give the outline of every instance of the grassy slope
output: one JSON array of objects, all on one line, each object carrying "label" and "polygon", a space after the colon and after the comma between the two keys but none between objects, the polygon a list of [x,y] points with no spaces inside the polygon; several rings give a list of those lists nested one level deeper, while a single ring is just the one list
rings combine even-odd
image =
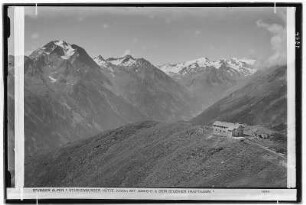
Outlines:
[{"label": "grassy slope", "polygon": [[221,137],[211,136],[210,130],[204,130],[204,133],[199,132],[199,126],[194,126],[186,122],[179,122],[171,124],[163,124],[150,121],[132,124],[105,132],[95,137],[74,143],[66,146],[53,153],[26,159],[26,168],[25,182],[26,186],[38,186],[109,187],[286,187],[286,170],[280,159],[261,149],[239,140]]},{"label": "grassy slope", "polygon": [[198,124],[209,124],[216,120],[220,120],[246,123],[252,125],[264,125],[276,130],[282,131],[286,130],[287,112],[286,114],[287,102],[287,95],[286,70],[287,70],[286,66],[281,66],[283,67],[272,68],[266,71],[263,71],[251,79],[246,85],[232,93],[226,97],[218,101],[192,120],[193,123]]}]

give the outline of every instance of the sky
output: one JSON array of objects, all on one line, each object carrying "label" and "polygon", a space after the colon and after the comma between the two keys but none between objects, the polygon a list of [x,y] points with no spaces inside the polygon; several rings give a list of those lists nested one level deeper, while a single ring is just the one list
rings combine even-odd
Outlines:
[{"label": "sky", "polygon": [[272,7],[265,8],[221,7],[217,8],[209,7],[180,8],[162,7],[155,8],[151,7],[38,7],[35,14],[35,7],[27,7],[25,13],[25,52],[27,56],[36,49],[53,40],[64,40],[69,43],[83,47],[92,57],[101,55],[105,58],[112,57],[118,57],[129,54],[135,57],[143,57],[157,65],[168,63],[176,63],[203,57],[215,60],[222,58],[251,58],[260,61],[279,61],[284,60],[286,53],[286,14],[284,9],[278,7],[275,13]]}]

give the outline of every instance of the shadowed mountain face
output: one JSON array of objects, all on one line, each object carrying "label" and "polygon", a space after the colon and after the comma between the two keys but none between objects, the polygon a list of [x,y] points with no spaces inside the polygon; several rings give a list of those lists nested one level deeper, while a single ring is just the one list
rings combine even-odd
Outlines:
[{"label": "shadowed mountain face", "polygon": [[119,58],[109,58],[105,60],[101,55],[93,59],[100,65],[102,71],[111,81],[113,86],[112,86],[111,90],[118,95],[122,96],[130,103],[138,108],[143,113],[151,119],[164,121],[186,119],[190,119],[192,116],[193,106],[191,97],[186,89],[153,65],[148,61],[142,58],[134,58],[129,55]]},{"label": "shadowed mountain face", "polygon": [[284,160],[261,148],[237,139],[211,135],[211,130],[198,126],[194,126],[187,122],[179,122],[168,124],[151,121],[131,124],[112,130],[104,132],[94,137],[68,145],[52,153],[35,157],[26,161],[25,170],[25,186],[30,187],[146,187],[200,187],[204,188],[219,187],[286,187],[286,168]]},{"label": "shadowed mountain face", "polygon": [[238,122],[246,123],[252,125],[261,124],[280,131],[286,131],[287,123],[287,87],[286,74],[287,66],[281,66],[262,71],[255,75],[253,77],[246,85],[217,102],[191,121],[197,124],[209,124],[216,120]]},{"label": "shadowed mountain face", "polygon": [[[107,58],[107,68],[100,65],[103,58],[99,57],[97,63],[90,57],[84,49],[76,45],[72,45],[64,41],[52,41],[33,52],[29,57],[25,56],[25,119],[26,153],[31,155],[35,153],[52,149],[72,141],[92,136],[102,131],[120,126],[127,123],[149,119],[165,121],[192,118],[191,99],[187,90],[143,58],[135,59],[131,56],[127,56],[120,58]],[[10,56],[9,103],[14,108],[13,86],[14,62],[14,57]],[[13,108],[9,117],[13,121]],[[13,122],[11,122],[9,130],[13,130]]]},{"label": "shadowed mountain face", "polygon": [[[92,136],[104,130],[117,127],[126,123],[143,120],[144,116],[136,108],[121,97],[116,95],[108,89],[112,85],[109,79],[101,72],[99,67],[88,55],[85,50],[75,45],[71,45],[62,41],[53,41],[36,50],[29,57],[25,57],[25,132],[26,154],[32,154],[37,152],[49,150],[71,141]],[[13,94],[9,94],[10,98],[10,103],[13,107]]]}]

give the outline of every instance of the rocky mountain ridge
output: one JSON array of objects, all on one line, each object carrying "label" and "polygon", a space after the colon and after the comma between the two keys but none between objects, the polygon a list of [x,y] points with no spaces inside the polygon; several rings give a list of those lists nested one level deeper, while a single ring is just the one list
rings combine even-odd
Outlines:
[{"label": "rocky mountain ridge", "polygon": [[177,63],[166,64],[158,66],[161,70],[170,75],[189,75],[200,72],[204,72],[206,69],[210,68],[219,69],[222,67],[226,67],[228,68],[228,72],[232,72],[233,73],[237,72],[242,75],[247,76],[254,74],[257,71],[254,67],[256,61],[252,59],[242,58],[244,59],[231,58],[231,59],[209,60],[208,58],[204,57],[205,58],[201,58],[184,62],[178,63]]}]

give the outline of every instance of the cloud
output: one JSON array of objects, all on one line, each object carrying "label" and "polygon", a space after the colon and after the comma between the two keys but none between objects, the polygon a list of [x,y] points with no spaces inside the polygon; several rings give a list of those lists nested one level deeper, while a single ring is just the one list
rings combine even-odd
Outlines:
[{"label": "cloud", "polygon": [[151,19],[155,19],[157,17],[153,14],[149,14],[148,17]]},{"label": "cloud", "polygon": [[140,48],[144,51],[147,51],[148,49],[148,47],[144,45]]},{"label": "cloud", "polygon": [[256,50],[251,48],[251,49],[248,50],[248,55],[253,56],[256,54]]},{"label": "cloud", "polygon": [[173,22],[173,18],[168,17],[166,18],[165,19],[165,23],[168,24],[172,23]]},{"label": "cloud", "polygon": [[[285,65],[287,61],[287,43],[286,26],[283,26],[279,24],[270,24],[266,23],[259,19],[256,23],[259,28],[261,28],[265,29],[270,32],[272,36],[270,41],[273,54],[266,59],[263,63],[264,67],[269,67],[279,65]],[[283,13],[280,13],[281,17],[285,22],[285,18],[283,17]]]},{"label": "cloud", "polygon": [[134,37],[132,41],[135,45],[139,40],[139,39],[135,37],[135,39]]},{"label": "cloud", "polygon": [[84,20],[84,16],[79,16],[78,18],[77,16],[77,21],[82,22]]},{"label": "cloud", "polygon": [[33,39],[34,40],[39,38],[40,37],[39,33],[35,33],[31,34],[31,39]]},{"label": "cloud", "polygon": [[123,54],[122,56],[130,55],[131,54],[131,50],[130,49],[126,49]]},{"label": "cloud", "polygon": [[105,24],[104,22],[103,27],[105,29],[109,28],[109,26],[106,22]]},{"label": "cloud", "polygon": [[195,36],[199,36],[202,32],[200,30],[196,30],[194,33]]}]

